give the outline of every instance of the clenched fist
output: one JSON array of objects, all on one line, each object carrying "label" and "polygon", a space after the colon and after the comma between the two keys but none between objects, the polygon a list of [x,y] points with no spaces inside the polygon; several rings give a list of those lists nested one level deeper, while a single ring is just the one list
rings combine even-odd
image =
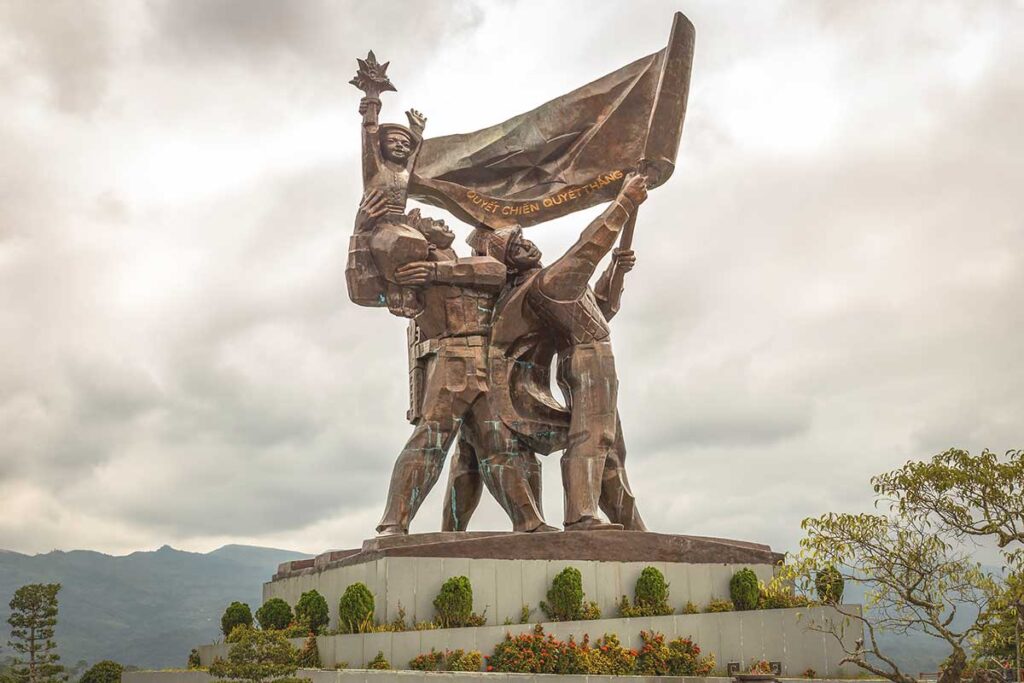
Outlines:
[{"label": "clenched fist", "polygon": [[612,259],[615,267],[623,273],[627,273],[635,267],[636,259],[635,252],[630,249],[621,249],[615,248],[612,253]]},{"label": "clenched fist", "polygon": [[645,175],[633,173],[626,177],[620,192],[623,196],[627,197],[636,207],[641,204],[647,199],[647,184],[648,180]]}]

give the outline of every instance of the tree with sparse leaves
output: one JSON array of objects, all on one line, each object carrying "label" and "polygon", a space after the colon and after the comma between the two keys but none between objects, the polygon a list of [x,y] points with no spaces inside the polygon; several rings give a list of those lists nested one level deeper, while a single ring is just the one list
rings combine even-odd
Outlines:
[{"label": "tree with sparse leaves", "polygon": [[16,654],[18,662],[12,666],[12,675],[17,683],[54,683],[67,680],[63,666],[58,663],[60,658],[55,651],[54,631],[57,623],[58,607],[57,594],[61,588],[61,584],[29,584],[18,589],[9,604],[11,612],[8,621],[11,628],[11,638],[7,643]]},{"label": "tree with sparse leaves", "polygon": [[975,663],[981,665],[989,664],[993,658],[1002,662],[1014,664],[1018,656],[1017,648],[1020,632],[1018,621],[1024,601],[1024,574],[1015,572],[1010,574],[1001,582],[989,605],[991,617],[990,626],[972,639],[972,651]]},{"label": "tree with sparse leaves", "polygon": [[[784,569],[782,579],[795,581],[803,593],[814,594],[818,575],[833,568],[846,584],[860,584],[865,590],[865,610],[838,604],[808,625],[811,629],[834,635],[845,655],[842,661],[897,683],[915,683],[915,677],[900,670],[892,652],[886,652],[878,641],[879,632],[923,633],[943,641],[951,650],[938,683],[959,683],[967,667],[969,643],[986,630],[990,616],[987,607],[997,583],[952,543],[950,538],[927,526],[919,517],[893,514],[828,514],[802,521],[806,536],[800,541],[800,551]],[[975,617],[964,626],[958,626],[957,616],[965,613]],[[860,636],[853,648],[848,645],[849,628]]]},{"label": "tree with sparse leaves", "polygon": [[901,513],[923,515],[933,524],[962,536],[989,537],[1010,557],[1024,544],[1024,450],[1008,450],[1002,458],[987,449],[977,456],[965,450],[952,448],[925,461],[910,461],[900,468],[872,479],[876,493],[893,501],[895,506]]},{"label": "tree with sparse leaves", "polygon": [[[909,461],[902,467],[872,479],[875,491],[892,505],[892,509],[908,516],[919,516],[932,528],[947,532],[959,539],[981,538],[993,540],[1018,577],[1024,570],[1024,449],[1008,450],[1001,456],[986,449],[976,456],[963,449],[951,448],[925,461]],[[1024,593],[1009,580],[993,599],[992,629],[985,643],[1002,651],[1009,650],[1018,668],[1024,663],[1024,649],[1020,640],[1024,630]],[[1012,633],[1012,645],[1007,641]]]}]

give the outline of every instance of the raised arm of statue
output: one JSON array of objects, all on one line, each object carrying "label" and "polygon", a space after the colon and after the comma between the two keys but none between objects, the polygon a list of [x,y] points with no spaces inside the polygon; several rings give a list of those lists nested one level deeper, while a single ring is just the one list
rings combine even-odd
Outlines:
[{"label": "raised arm of statue", "polygon": [[374,179],[378,174],[382,161],[380,150],[379,130],[378,119],[381,106],[381,102],[379,98],[364,97],[360,100],[359,111],[362,116],[362,131],[361,148],[363,180],[364,189],[370,190]]},{"label": "raised arm of statue", "polygon": [[[615,248],[612,253],[612,261],[603,272],[594,287],[595,297],[599,307],[607,320],[611,320],[620,309],[621,299],[624,289],[622,276],[634,268],[636,260],[635,253],[632,249],[623,249]],[[617,272],[621,277],[614,277]]]},{"label": "raised arm of statue", "polygon": [[363,91],[365,96],[360,100],[359,112],[362,116],[362,154],[364,189],[371,189],[371,185],[382,163],[379,130],[379,116],[381,108],[380,93],[396,90],[386,73],[389,63],[380,64],[371,50],[366,59],[357,59],[358,67],[357,73],[350,83]]},{"label": "raised arm of statue", "polygon": [[427,261],[410,263],[396,270],[396,278],[399,283],[406,286],[422,286],[430,284],[443,284],[461,286],[483,291],[497,293],[504,287],[507,277],[507,269],[504,264],[489,256],[474,256],[439,262]]},{"label": "raised arm of statue", "polygon": [[563,256],[542,270],[538,277],[538,286],[541,293],[552,299],[566,301],[577,299],[585,292],[600,260],[612,249],[622,228],[638,205],[646,199],[646,177],[639,175],[631,175],[626,180],[615,201],[585,229],[578,240]]}]

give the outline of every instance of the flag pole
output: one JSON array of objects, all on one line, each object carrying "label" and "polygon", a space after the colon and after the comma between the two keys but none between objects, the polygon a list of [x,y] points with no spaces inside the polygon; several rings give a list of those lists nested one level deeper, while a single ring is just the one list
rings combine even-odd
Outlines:
[{"label": "flag pole", "polygon": [[[637,165],[637,172],[647,176],[650,189],[663,183],[672,172],[681,134],[682,126],[671,125],[671,120],[680,116],[685,117],[694,49],[694,27],[681,12],[675,12],[668,44],[665,49],[655,98],[649,118],[644,143],[644,155]],[[632,246],[638,206],[623,226],[618,249],[629,250]],[[624,273],[615,267],[610,278],[610,291],[619,291],[624,281]]]}]

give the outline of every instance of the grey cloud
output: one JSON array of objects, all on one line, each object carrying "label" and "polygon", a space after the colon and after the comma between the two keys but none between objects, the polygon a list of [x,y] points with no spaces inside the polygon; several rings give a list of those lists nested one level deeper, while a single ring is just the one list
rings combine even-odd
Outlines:
[{"label": "grey cloud", "polygon": [[[356,92],[346,84],[355,58],[371,48],[393,63],[400,95],[419,98],[452,133],[483,125],[480,83],[508,80],[532,107],[571,73],[591,78],[662,43],[674,5],[662,2],[461,4],[339,3],[151,2],[126,19],[90,4],[83,27],[96,25],[97,46],[60,45],[62,17],[6,4],[20,56],[1,67],[20,76],[1,88],[0,189],[0,547],[31,551],[84,544],[114,552],[169,542],[196,548],[228,538],[273,539],[312,549],[356,544],[372,531],[394,459],[407,435],[404,323],[381,311],[356,308],[344,297],[344,255],[358,193]],[[1018,357],[1024,240],[1019,198],[1022,86],[1006,66],[1022,56],[993,3],[968,21],[972,42],[956,29],[964,10],[953,4],[935,5],[936,17],[912,25],[892,3],[860,3],[856,9],[790,4],[713,2],[686,9],[698,27],[698,62],[678,170],[641,210],[635,244],[640,258],[613,326],[631,478],[649,523],[658,530],[741,537],[792,547],[801,516],[870,505],[868,476],[951,445],[999,450],[1019,444],[1024,376]],[[756,90],[742,73],[765,62],[780,68],[772,77],[813,108],[834,95],[843,101],[814,144],[779,145],[805,113]],[[579,214],[533,231],[550,261],[574,239],[587,219]],[[952,49],[976,50],[975,70],[956,80],[947,73]],[[559,520],[557,460],[546,458],[548,517]],[[430,496],[415,529],[437,528],[440,489]],[[41,106],[27,80],[52,84],[57,110]],[[338,122],[317,150],[304,126],[325,120]],[[507,526],[499,509],[487,500],[476,528]],[[522,43],[508,74],[495,71],[513,34]],[[824,76],[788,50],[823,50]],[[529,42],[554,26],[566,40],[557,44]],[[503,11],[520,23],[495,27],[492,17]],[[193,173],[209,179],[211,188],[193,187]],[[196,139],[212,148],[181,154]]]},{"label": "grey cloud", "polygon": [[8,36],[15,45],[13,62],[0,67],[11,78],[24,76],[26,72],[37,71],[49,85],[51,97],[58,108],[69,113],[88,112],[95,108],[103,98],[107,87],[108,73],[116,48],[113,41],[117,14],[113,5],[95,0],[57,0],[43,4],[8,0],[0,4],[0,24],[6,25]]},{"label": "grey cloud", "polygon": [[376,4],[372,8],[356,0],[289,3],[276,0],[171,0],[151,3],[153,20],[160,47],[175,54],[221,65],[227,60],[238,60],[252,66],[276,62],[294,76],[296,67],[306,70],[302,80],[310,79],[309,71],[330,73],[331,79],[355,69],[354,55],[363,56],[367,50],[374,49],[382,57],[402,64],[409,72],[413,64],[421,65],[448,42],[478,23],[483,11],[478,3],[465,0],[453,3],[428,3],[409,0]]}]

